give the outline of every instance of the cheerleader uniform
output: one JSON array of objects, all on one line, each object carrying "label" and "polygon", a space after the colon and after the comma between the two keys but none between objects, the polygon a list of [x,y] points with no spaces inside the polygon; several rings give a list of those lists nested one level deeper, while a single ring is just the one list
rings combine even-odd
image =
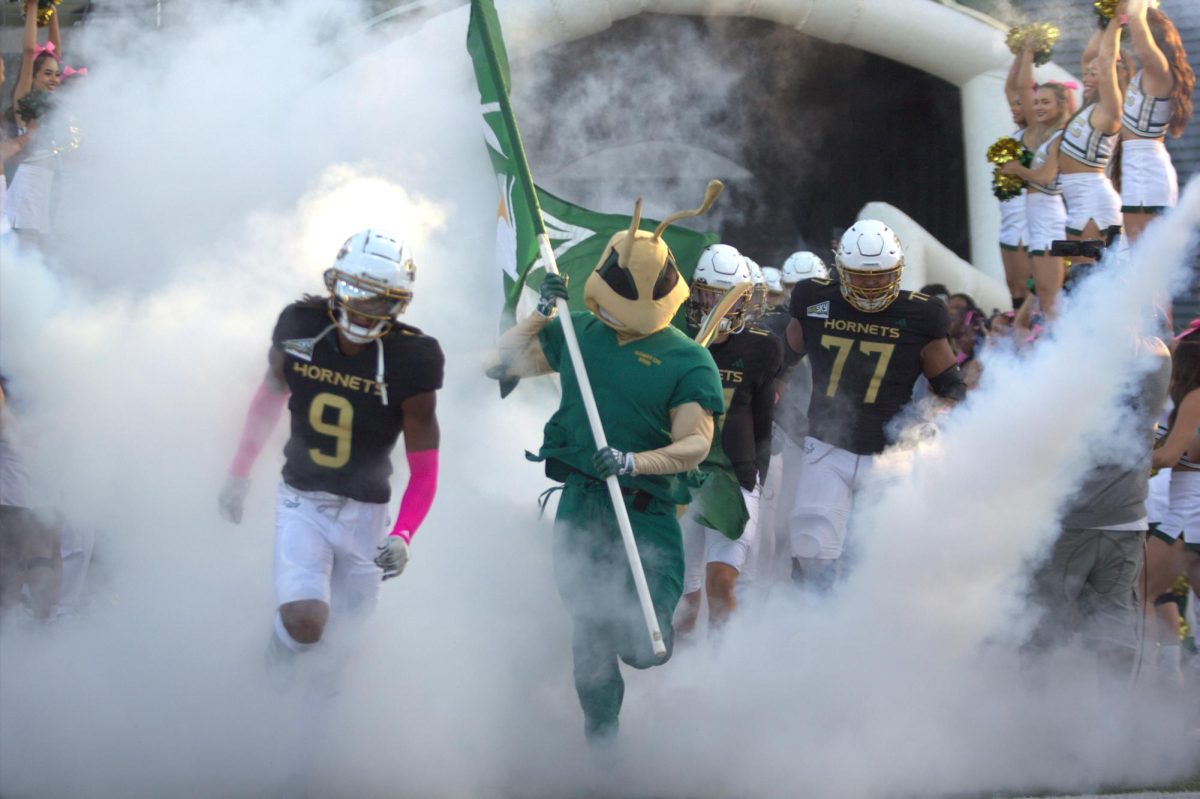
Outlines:
[{"label": "cheerleader uniform", "polygon": [[[1024,241],[1030,254],[1036,256],[1048,254],[1052,241],[1065,239],[1066,211],[1063,200],[1059,174],[1046,185],[1029,182],[1025,197],[1026,235]],[[1049,149],[1063,131],[1055,132],[1035,150],[1030,168],[1035,171],[1045,163]]]},{"label": "cheerleader uniform", "polygon": [[1178,196],[1177,174],[1163,140],[1166,134],[1171,114],[1171,99],[1148,96],[1141,87],[1143,71],[1139,69],[1126,92],[1122,112],[1122,127],[1139,138],[1125,139],[1122,144],[1122,183],[1121,194],[1122,212],[1153,213],[1175,206]]},{"label": "cheerleader uniform", "polygon": [[[1001,248],[1007,250],[1018,250],[1025,244],[1026,224],[1025,213],[1026,209],[1025,190],[1019,194],[1007,200],[1000,201],[1000,209],[1001,217],[999,243]],[[1020,143],[1024,134],[1024,129],[1019,129],[1010,136]]]},{"label": "cheerleader uniform", "polygon": [[1101,170],[1097,172],[1087,172],[1061,175],[1063,198],[1067,208],[1066,233],[1080,235],[1089,220],[1093,220],[1102,232],[1109,227],[1122,225],[1121,199],[1103,170],[1109,165],[1119,133],[1105,134],[1093,128],[1090,119],[1096,104],[1090,104],[1077,113],[1066,126],[1060,153],[1088,166]]},{"label": "cheerleader uniform", "polygon": [[51,230],[51,194],[57,167],[58,156],[54,150],[38,144],[41,137],[34,133],[26,146],[28,155],[17,166],[12,182],[7,191],[5,214],[12,228],[47,235]]}]

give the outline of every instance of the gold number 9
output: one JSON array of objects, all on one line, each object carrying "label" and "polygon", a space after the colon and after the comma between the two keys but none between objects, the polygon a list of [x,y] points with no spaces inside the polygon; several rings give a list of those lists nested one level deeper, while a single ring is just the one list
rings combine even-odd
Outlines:
[{"label": "gold number 9", "polygon": [[[328,468],[340,468],[349,462],[351,451],[351,436],[353,416],[353,407],[345,397],[329,393],[319,393],[310,404],[309,419],[310,425],[316,432],[333,437],[335,441],[334,453],[330,455],[315,447],[308,450],[313,463]],[[324,412],[326,408],[334,408],[337,413],[335,421],[331,423],[324,421]]]}]

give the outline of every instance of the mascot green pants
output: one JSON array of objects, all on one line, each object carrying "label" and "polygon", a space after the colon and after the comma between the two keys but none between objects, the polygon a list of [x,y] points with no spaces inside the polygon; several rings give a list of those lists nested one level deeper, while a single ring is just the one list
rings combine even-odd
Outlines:
[{"label": "mascot green pants", "polygon": [[[625,689],[617,659],[639,670],[664,663],[654,655],[608,491],[604,483],[580,475],[568,477],[558,506],[554,534],[554,564],[558,590],[573,621],[574,682],[585,715],[585,730],[589,736],[614,733]],[[652,601],[669,658],[672,650],[672,615],[682,593],[683,557],[680,530],[673,505],[642,494],[626,495],[626,503]]]}]

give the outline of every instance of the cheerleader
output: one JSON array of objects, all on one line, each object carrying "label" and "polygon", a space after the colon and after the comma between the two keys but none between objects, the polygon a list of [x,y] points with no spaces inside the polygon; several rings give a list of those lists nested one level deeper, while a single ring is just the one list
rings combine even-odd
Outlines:
[{"label": "cheerleader", "polygon": [[50,230],[51,194],[58,162],[45,136],[38,136],[38,119],[22,116],[20,102],[35,92],[43,92],[50,96],[58,89],[62,79],[61,44],[57,14],[51,15],[49,25],[49,43],[39,47],[37,40],[37,0],[26,0],[22,64],[13,91],[13,106],[10,112],[9,127],[17,136],[28,136],[29,140],[21,155],[7,193],[4,212],[7,222],[22,240],[40,248]]},{"label": "cheerleader", "polygon": [[[999,244],[1005,275],[1014,309],[1018,309],[1028,295],[1027,282],[1032,275],[1030,258],[1025,245],[1026,220],[1025,215],[1026,200],[1024,190],[1019,195],[1000,202],[1001,219]],[[1005,87],[1006,96],[1016,129],[1010,136],[1018,142],[1024,144],[1024,136],[1027,125],[1025,110],[1017,83],[1017,76],[1020,66],[1017,58],[1009,72]]]},{"label": "cheerleader", "polygon": [[[1127,66],[1118,64],[1121,26],[1114,21],[1094,35],[1083,55],[1084,107],[1068,122],[1062,138],[1059,163],[1064,201],[1068,212],[1066,231],[1070,240],[1103,239],[1108,228],[1122,225],[1120,197],[1106,173],[1119,140],[1121,105],[1123,85],[1119,72]],[[1092,262],[1090,257],[1074,257],[1074,263]]]},{"label": "cheerleader", "polygon": [[1074,99],[1066,83],[1048,82],[1035,86],[1033,82],[1033,48],[1028,44],[1020,55],[1017,82],[1023,108],[1032,109],[1032,120],[1027,114],[1024,140],[1027,147],[1033,151],[1033,160],[1027,168],[1014,159],[1001,166],[1002,173],[1015,175],[1026,181],[1026,234],[1024,242],[1032,259],[1033,288],[1045,313],[1051,313],[1055,299],[1062,286],[1065,266],[1062,258],[1050,255],[1051,241],[1064,239],[1067,216],[1059,180],[1059,153],[1064,127],[1074,111]]},{"label": "cheerleader", "polygon": [[1121,121],[1122,160],[1121,199],[1126,236],[1135,241],[1154,215],[1175,204],[1178,194],[1177,175],[1164,143],[1166,133],[1177,138],[1182,134],[1192,114],[1192,95],[1195,77],[1177,30],[1168,17],[1156,8],[1148,8],[1147,0],[1130,0],[1125,5],[1128,16],[1128,30],[1139,67],[1125,93]]},{"label": "cheerleader", "polygon": [[[1168,505],[1161,524],[1147,540],[1145,575],[1147,604],[1154,605],[1158,598],[1169,592],[1180,575],[1185,574],[1194,581],[1200,581],[1200,435],[1196,432],[1200,422],[1200,339],[1187,337],[1175,348],[1169,397],[1175,406],[1170,415],[1167,430],[1153,454],[1152,468],[1171,470]],[[1178,673],[1179,651],[1167,649],[1160,649],[1159,669],[1169,674]],[[1169,609],[1163,616],[1163,620],[1172,619]],[[1167,634],[1158,638],[1170,640]]]}]

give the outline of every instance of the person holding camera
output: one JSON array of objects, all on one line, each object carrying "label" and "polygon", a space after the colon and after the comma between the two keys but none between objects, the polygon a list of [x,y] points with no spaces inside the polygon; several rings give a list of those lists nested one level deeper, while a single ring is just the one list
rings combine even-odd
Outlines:
[{"label": "person holding camera", "polygon": [[1067,503],[1058,535],[1046,560],[1037,568],[1031,580],[1034,603],[1045,610],[1023,650],[1027,666],[1040,665],[1048,651],[1067,642],[1077,629],[1086,648],[1096,654],[1102,683],[1112,693],[1127,687],[1141,643],[1138,580],[1143,564],[1143,539],[1149,527],[1146,504],[1152,455],[1154,423],[1166,399],[1171,372],[1171,357],[1164,343],[1154,336],[1131,339],[1129,346],[1137,348],[1138,365],[1147,368],[1141,380],[1130,387],[1127,401],[1133,412],[1124,417],[1120,434],[1139,445],[1137,451],[1124,447],[1107,447],[1106,456],[1096,455],[1078,492]]}]

